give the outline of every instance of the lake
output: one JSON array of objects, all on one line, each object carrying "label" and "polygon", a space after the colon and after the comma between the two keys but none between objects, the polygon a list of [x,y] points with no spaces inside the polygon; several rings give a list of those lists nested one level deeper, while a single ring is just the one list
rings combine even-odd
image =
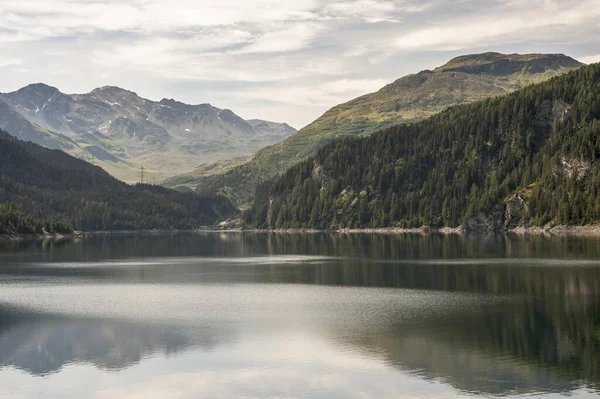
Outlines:
[{"label": "lake", "polygon": [[268,234],[231,232],[194,234],[97,236],[80,239],[0,244],[0,397],[19,398],[343,398],[565,397],[594,397],[600,394],[600,239],[592,238],[525,236],[497,236],[337,234]]}]

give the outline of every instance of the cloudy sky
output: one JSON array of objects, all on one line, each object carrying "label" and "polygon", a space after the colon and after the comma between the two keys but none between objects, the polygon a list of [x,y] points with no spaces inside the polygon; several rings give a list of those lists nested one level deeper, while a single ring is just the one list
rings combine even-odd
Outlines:
[{"label": "cloudy sky", "polygon": [[132,90],[149,99],[173,98],[190,103],[209,103],[222,108],[230,108],[243,117],[285,121],[300,129],[333,105],[374,90],[403,75],[434,67],[457,55],[484,51],[565,53],[587,63],[600,61],[600,6],[596,0],[218,0],[0,0],[0,92],[7,92],[36,81],[50,84],[67,93],[82,93],[103,85],[115,85]]}]

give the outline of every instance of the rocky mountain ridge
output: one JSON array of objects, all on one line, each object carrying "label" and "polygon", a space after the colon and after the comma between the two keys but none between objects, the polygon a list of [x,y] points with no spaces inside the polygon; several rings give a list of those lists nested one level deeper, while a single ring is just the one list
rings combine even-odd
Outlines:
[{"label": "rocky mountain ridge", "polygon": [[157,102],[140,97],[134,92],[112,86],[105,86],[84,94],[64,94],[56,88],[42,83],[32,84],[13,92],[0,94],[0,126],[18,138],[31,141],[50,148],[61,149],[73,155],[100,165],[115,176],[125,181],[134,182],[139,180],[141,166],[145,167],[147,175],[157,180],[188,171],[202,162],[212,162],[227,158],[247,155],[256,150],[280,141],[296,131],[290,125],[258,120],[246,121],[230,110],[217,108],[209,104],[190,105],[171,99],[163,99]]}]

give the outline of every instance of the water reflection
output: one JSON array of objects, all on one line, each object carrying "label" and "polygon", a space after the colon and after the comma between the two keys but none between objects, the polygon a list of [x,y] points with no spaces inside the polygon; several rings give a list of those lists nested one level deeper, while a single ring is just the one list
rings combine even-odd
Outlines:
[{"label": "water reflection", "polygon": [[[15,368],[37,376],[60,372],[67,365],[89,364],[124,375],[150,358],[166,361],[162,369],[186,369],[191,380],[202,371],[219,375],[236,370],[261,370],[260,396],[294,396],[327,397],[340,396],[340,387],[353,388],[364,376],[396,393],[416,379],[421,382],[410,397],[467,395],[506,396],[565,394],[585,396],[586,390],[600,394],[600,263],[594,259],[599,247],[595,239],[504,237],[465,238],[461,237],[427,236],[229,235],[106,237],[52,244],[35,243],[6,247],[0,263],[0,367]],[[281,391],[282,375],[306,380],[297,387],[303,394]],[[339,385],[312,386],[318,375],[337,375]],[[251,394],[242,390],[213,396]],[[385,396],[374,388],[365,396]],[[203,361],[192,365],[186,354]]]},{"label": "water reflection", "polygon": [[597,306],[586,306],[578,300],[570,304],[575,307],[566,314],[554,308],[562,304],[531,302],[518,300],[487,308],[477,312],[408,327],[401,325],[380,334],[372,335],[357,343],[366,351],[376,351],[383,354],[388,362],[432,380],[441,380],[460,390],[474,394],[496,395],[541,393],[546,392],[568,393],[583,384],[591,389],[600,390],[600,375],[598,366],[600,361],[600,314]]},{"label": "water reflection", "polygon": [[[0,365],[14,367],[38,375],[44,375],[58,371],[66,365],[73,363],[90,363],[103,369],[118,370],[136,364],[144,357],[157,352],[167,355],[178,353],[192,345],[191,337],[184,332],[158,325],[144,325],[115,320],[73,318],[28,312],[21,310],[0,308]],[[215,346],[214,338],[223,335],[206,332],[204,345],[209,348]]]},{"label": "water reflection", "polygon": [[550,236],[532,235],[498,235],[468,236],[435,234],[425,235],[407,234],[403,235],[383,234],[303,234],[223,233],[199,232],[194,234],[184,233],[179,234],[92,236],[84,238],[38,241],[0,242],[0,258],[48,261],[88,261],[106,259],[141,258],[191,256],[207,256],[220,257],[292,254],[300,255],[343,256],[373,259],[425,259],[436,258],[451,259],[474,258],[507,258],[511,257],[556,259],[573,258],[600,259],[600,240],[596,237]]},{"label": "water reflection", "polygon": [[[586,306],[577,300],[571,303],[572,309],[566,314],[556,311],[560,304],[532,303],[520,299],[500,302],[480,302],[477,310],[457,311],[456,306],[449,317],[429,314],[438,306],[423,307],[423,314],[404,323],[389,323],[374,329],[368,319],[358,323],[322,323],[312,338],[323,342],[332,341],[334,345],[365,356],[377,357],[402,371],[428,380],[441,381],[459,390],[473,394],[500,395],[550,392],[565,393],[578,388],[582,382],[592,389],[600,389],[598,369],[600,342],[600,320],[597,306]],[[144,358],[154,354],[167,356],[189,351],[218,351],[222,345],[246,345],[256,338],[248,324],[232,324],[226,329],[218,326],[219,322],[201,325],[178,325],[106,319],[92,319],[48,315],[4,308],[0,314],[0,366],[11,366],[40,376],[61,370],[67,364],[88,363],[103,369],[118,370],[137,364]],[[274,330],[260,330],[268,338],[277,335],[289,335],[290,350],[295,345],[294,328],[279,326]],[[423,296],[422,300],[435,300],[437,296]],[[254,366],[262,365],[260,357]],[[351,294],[346,298],[354,301]]]}]

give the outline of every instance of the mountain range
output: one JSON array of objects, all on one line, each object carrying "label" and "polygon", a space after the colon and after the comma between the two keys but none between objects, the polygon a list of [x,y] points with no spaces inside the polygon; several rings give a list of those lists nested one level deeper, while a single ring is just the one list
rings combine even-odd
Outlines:
[{"label": "mountain range", "polygon": [[[167,99],[154,102],[117,87],[106,86],[85,94],[67,95],[48,85],[33,84],[11,93],[0,94],[0,126],[9,130],[0,134],[0,149],[3,153],[0,192],[0,218],[37,226],[52,222],[59,230],[67,226],[87,230],[158,228],[189,228],[234,216],[235,207],[254,203],[244,218],[246,226],[265,228],[342,228],[480,225],[500,226],[584,223],[600,219],[600,212],[589,202],[596,187],[595,145],[590,138],[597,129],[598,102],[594,84],[598,71],[564,55],[486,53],[457,57],[441,67],[406,76],[376,91],[332,108],[298,133],[288,125],[259,120],[244,120],[232,112],[206,104],[190,105]],[[205,162],[200,168],[166,181],[164,185],[202,194],[182,193],[148,184],[130,186],[110,176],[106,171],[126,182],[154,181]],[[246,154],[273,141],[250,158]]]},{"label": "mountain range", "polygon": [[220,193],[242,206],[251,202],[256,188],[262,182],[274,178],[290,167],[313,155],[326,144],[339,137],[369,135],[379,130],[399,124],[410,124],[434,115],[451,106],[468,103],[509,93],[531,84],[540,82],[582,66],[580,62],[561,54],[514,54],[484,53],[457,57],[440,67],[400,78],[377,91],[333,107],[316,120],[285,140],[261,150],[251,157],[213,165],[209,168],[203,166],[183,175],[168,179],[164,184],[169,187],[188,186],[202,192]]},{"label": "mountain range", "polygon": [[163,99],[157,102],[142,98],[133,92],[112,86],[97,88],[86,94],[65,94],[53,87],[39,83],[29,85],[11,93],[0,93],[0,127],[19,139],[30,141],[52,149],[60,149],[72,155],[101,166],[115,177],[127,182],[137,182],[141,179],[140,168],[145,167],[147,181],[160,181],[165,178],[188,171],[203,163],[208,163],[250,154],[254,151],[284,139],[297,130],[286,124],[259,120],[245,120],[230,110],[217,108],[209,104],[190,105],[170,99]]}]

